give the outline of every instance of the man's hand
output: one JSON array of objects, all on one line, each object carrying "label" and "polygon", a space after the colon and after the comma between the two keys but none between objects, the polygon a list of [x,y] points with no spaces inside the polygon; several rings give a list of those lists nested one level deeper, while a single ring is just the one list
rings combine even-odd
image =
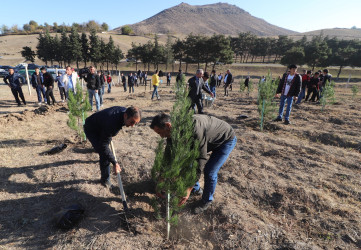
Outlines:
[{"label": "man's hand", "polygon": [[117,163],[114,165],[113,166],[113,174],[116,175],[118,175],[116,174],[121,172],[121,170],[120,165]]},{"label": "man's hand", "polygon": [[296,100],[297,102],[298,98],[296,95],[293,99],[294,99],[295,102]]},{"label": "man's hand", "polygon": [[95,90],[95,93],[98,93],[98,90]]},{"label": "man's hand", "polygon": [[276,94],[275,97],[278,98],[280,97],[280,94]]},{"label": "man's hand", "polygon": [[212,94],[211,92],[210,94],[213,99],[214,95],[213,92]]},{"label": "man's hand", "polygon": [[187,191],[186,196],[181,198],[178,204],[178,206],[181,206],[185,204],[189,197],[193,188],[194,187],[191,187],[187,189]]}]

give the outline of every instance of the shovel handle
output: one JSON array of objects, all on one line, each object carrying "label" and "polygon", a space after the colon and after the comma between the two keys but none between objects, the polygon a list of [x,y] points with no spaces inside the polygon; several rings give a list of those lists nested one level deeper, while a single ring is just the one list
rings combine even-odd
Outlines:
[{"label": "shovel handle", "polygon": [[[123,206],[125,210],[129,210],[128,209],[126,198],[124,191],[124,190],[120,174],[118,171],[117,175],[118,183],[120,191],[120,192],[122,199]],[[111,149],[115,159],[117,161],[116,155],[115,153],[115,149],[112,141],[111,140],[110,145]]]}]

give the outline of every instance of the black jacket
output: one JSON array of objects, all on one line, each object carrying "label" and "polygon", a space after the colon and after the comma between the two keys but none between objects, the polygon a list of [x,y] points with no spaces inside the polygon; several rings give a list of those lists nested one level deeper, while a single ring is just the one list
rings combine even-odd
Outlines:
[{"label": "black jacket", "polygon": [[[287,97],[296,96],[297,98],[299,94],[301,89],[302,84],[302,80],[301,76],[297,73],[295,73],[290,89],[287,95]],[[283,94],[284,92],[285,86],[287,83],[288,73],[285,73],[282,78],[278,85],[277,94],[279,93]]]},{"label": "black jacket", "polygon": [[52,75],[48,72],[47,72],[43,74],[43,85],[48,88],[51,86],[52,87],[54,87],[54,79]]},{"label": "black jacket", "polygon": [[96,74],[90,74],[90,73],[85,77],[84,78],[87,83],[87,88],[92,90],[96,90],[100,89],[101,85],[100,81],[100,77]]},{"label": "black jacket", "polygon": [[126,83],[126,78],[123,74],[122,78],[122,82],[123,84]]},{"label": "black jacket", "polygon": [[226,84],[227,86],[231,84],[232,82],[233,77],[231,73],[227,74],[226,74],[224,78],[226,78],[227,75]]},{"label": "black jacket", "polygon": [[[203,98],[202,97],[202,89],[208,93],[209,94],[211,94],[210,90],[204,85],[204,83],[203,79],[200,78],[199,81],[199,85],[197,86],[196,77],[196,75],[188,80],[189,87],[189,91],[188,98],[189,96],[192,100],[192,101]],[[197,96],[197,87],[198,87],[199,88],[199,92]]]},{"label": "black jacket", "polygon": [[210,84],[209,82],[210,87],[215,87],[218,79],[218,76],[216,75],[211,75],[210,78]]},{"label": "black jacket", "polygon": [[134,85],[134,80],[135,82],[134,77],[134,76],[129,75],[128,78],[128,86],[130,86],[130,87]]},{"label": "black jacket", "polygon": [[98,152],[101,157],[104,157],[114,164],[116,163],[114,156],[109,147],[110,142],[112,137],[116,136],[125,124],[124,123],[124,114],[127,108],[123,107],[116,106],[108,108],[93,114],[85,120],[84,131],[87,135],[91,134],[91,137],[95,137],[98,138],[97,142],[92,142],[94,149]]}]

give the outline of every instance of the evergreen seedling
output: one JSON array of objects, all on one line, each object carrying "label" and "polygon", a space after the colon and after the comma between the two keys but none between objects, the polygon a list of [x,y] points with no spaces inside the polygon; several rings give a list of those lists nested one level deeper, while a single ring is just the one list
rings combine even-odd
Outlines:
[{"label": "evergreen seedling", "polygon": [[275,111],[277,107],[275,100],[274,102],[274,97],[276,93],[279,80],[273,81],[270,75],[270,73],[269,72],[265,80],[265,81],[259,83],[258,94],[258,110],[260,118],[260,128],[262,132],[263,130],[264,124],[267,119],[272,118],[273,118]]},{"label": "evergreen seedling", "polygon": [[72,91],[69,91],[68,101],[69,115],[69,119],[67,123],[69,127],[76,131],[77,133],[80,137],[82,141],[86,141],[86,137],[85,134],[83,130],[83,125],[85,122],[86,117],[87,119],[87,113],[91,108],[89,101],[88,94],[87,92],[85,98],[84,98],[83,94],[82,89],[78,80],[76,84],[76,95],[75,93],[74,95]]},{"label": "evergreen seedling", "polygon": [[[198,164],[196,160],[199,155],[199,142],[194,139],[194,130],[193,115],[194,111],[190,109],[190,100],[188,97],[188,93],[185,89],[185,77],[178,84],[176,92],[176,101],[170,114],[172,127],[171,136],[171,142],[164,148],[164,140],[160,140],[156,151],[156,155],[152,170],[152,178],[157,183],[156,188],[157,192],[165,194],[167,198],[167,239],[169,239],[169,230],[170,224],[177,224],[178,219],[177,214],[181,207],[177,206],[181,197],[185,197],[187,189],[195,184],[197,180],[197,170]],[[159,202],[155,211],[159,210]]]},{"label": "evergreen seedling", "polygon": [[335,94],[334,89],[335,83],[334,81],[328,82],[330,81],[326,81],[325,86],[323,89],[322,93],[322,97],[320,98],[321,108],[322,106],[321,111],[324,111],[325,107],[329,104],[333,104],[335,101]]},{"label": "evergreen seedling", "polygon": [[352,99],[354,99],[357,95],[359,91],[359,90],[358,86],[354,85],[351,87],[352,93]]}]

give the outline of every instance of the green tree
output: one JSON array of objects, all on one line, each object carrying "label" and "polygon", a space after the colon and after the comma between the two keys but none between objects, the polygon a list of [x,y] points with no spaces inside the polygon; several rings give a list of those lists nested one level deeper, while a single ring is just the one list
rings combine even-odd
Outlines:
[{"label": "green tree", "polygon": [[156,34],[154,40],[154,45],[152,53],[153,55],[152,61],[156,69],[158,70],[159,66],[160,63],[164,61],[164,46],[160,45],[158,40],[159,38]]},{"label": "green tree", "polygon": [[129,25],[126,25],[121,28],[121,33],[124,35],[129,35],[133,33],[133,31]]},{"label": "green tree", "polygon": [[25,46],[21,52],[22,57],[23,57],[27,60],[25,61],[29,61],[33,63],[34,63],[36,54],[35,51],[33,51],[30,47],[26,46]]},{"label": "green tree", "polygon": [[325,86],[323,89],[322,94],[320,99],[321,107],[321,111],[324,111],[326,106],[326,105],[335,103],[335,94],[334,89],[335,83],[334,81],[328,82],[330,81],[326,81]]},{"label": "green tree", "polygon": [[76,86],[76,95],[75,93],[74,95],[72,91],[69,91],[68,103],[69,113],[69,119],[67,123],[70,128],[76,131],[78,135],[81,139],[81,141],[86,141],[86,137],[83,128],[83,126],[87,117],[87,112],[90,111],[91,107],[89,101],[88,94],[86,91],[86,96],[84,97],[81,86],[78,79]]},{"label": "green tree", "polygon": [[102,30],[104,31],[108,31],[109,29],[109,25],[108,24],[104,22],[101,26]]},{"label": "green tree", "polygon": [[109,62],[111,61],[112,55],[114,55],[116,47],[115,47],[113,38],[112,37],[111,35],[108,42],[108,44],[106,46],[106,57],[107,69],[108,71]]},{"label": "green tree", "polygon": [[312,41],[307,44],[305,48],[305,63],[313,68],[311,69],[314,70],[315,66],[318,66],[323,67],[328,66],[327,63],[328,58],[331,53],[331,51],[328,46],[326,42],[326,41],[323,40],[321,36],[317,36],[312,39]]},{"label": "green tree", "polygon": [[83,60],[82,59],[82,46],[80,37],[78,32],[76,28],[74,27],[72,27],[71,32],[69,36],[69,41],[70,45],[69,50],[71,56],[71,60],[76,62],[77,68],[78,70],[79,68],[79,61]]},{"label": "green tree", "polygon": [[62,53],[62,60],[64,63],[65,64],[63,65],[70,64],[71,60],[72,60],[71,49],[71,45],[69,37],[68,37],[65,29],[64,28],[61,34],[60,41],[60,45]]},{"label": "green tree", "polygon": [[213,64],[213,69],[214,69],[217,62],[221,62],[225,64],[231,64],[233,60],[233,55],[234,53],[231,47],[230,39],[229,38],[224,36],[225,35],[213,35],[208,41],[209,46],[210,45],[211,49],[210,58],[209,56],[210,62],[214,63]]},{"label": "green tree", "polygon": [[280,63],[283,65],[287,66],[291,64],[303,65],[305,62],[305,55],[304,48],[302,47],[292,47],[291,49],[287,51],[281,59]]},{"label": "green tree", "polygon": [[112,55],[111,56],[111,62],[114,66],[115,65],[117,71],[118,65],[120,62],[124,57],[124,55],[122,51],[118,45],[114,50]]},{"label": "green tree", "polygon": [[275,55],[274,63],[280,58],[285,55],[286,52],[291,49],[294,43],[293,40],[284,35],[280,35],[277,40],[276,45],[273,51],[273,52]]},{"label": "green tree", "polygon": [[81,45],[82,59],[84,63],[85,68],[87,64],[87,62],[88,62],[90,58],[89,51],[89,46],[88,39],[85,33],[83,32],[81,36]]},{"label": "green tree", "polygon": [[[169,236],[170,223],[176,224],[178,219],[177,214],[181,207],[178,206],[179,198],[185,196],[187,188],[191,187],[197,182],[197,172],[198,164],[196,160],[199,155],[199,142],[194,137],[193,111],[189,112],[190,106],[190,100],[188,97],[188,93],[185,88],[185,78],[179,84],[179,91],[176,92],[176,101],[170,114],[172,127],[171,136],[172,143],[167,144],[167,148],[164,148],[164,140],[161,139],[156,150],[156,155],[152,170],[152,177],[157,183],[156,188],[157,192],[164,192],[167,196],[167,240]],[[156,206],[155,210],[158,210]]]},{"label": "green tree", "polygon": [[1,32],[3,35],[9,33],[9,31],[10,31],[8,26],[4,24],[1,26]]},{"label": "green tree", "polygon": [[164,48],[164,54],[166,66],[166,72],[168,69],[169,64],[173,64],[174,60],[174,57],[172,45],[173,45],[171,36],[169,33],[167,36],[167,40],[166,44]]},{"label": "green tree", "polygon": [[275,112],[277,108],[276,102],[274,101],[274,97],[276,93],[279,81],[280,80],[273,81],[269,72],[264,82],[260,82],[258,92],[259,92],[258,97],[258,110],[260,117],[260,128],[262,132],[263,130],[265,121],[268,119],[273,118]]},{"label": "green tree", "polygon": [[185,57],[185,42],[179,39],[177,39],[177,41],[172,45],[172,49],[174,54],[174,59],[179,60],[179,68],[180,70],[182,66],[182,62]]},{"label": "green tree", "polygon": [[132,41],[131,48],[132,49],[129,49],[127,54],[127,58],[133,58],[135,59],[136,71],[138,70],[138,62],[142,57],[142,47],[139,43],[139,45],[137,45],[133,42]]},{"label": "green tree", "polygon": [[96,30],[94,29],[92,29],[90,33],[89,42],[90,47],[89,52],[90,59],[96,67],[97,63],[99,63],[101,59],[102,56],[100,50],[101,52],[101,43],[97,35],[96,34]]}]

